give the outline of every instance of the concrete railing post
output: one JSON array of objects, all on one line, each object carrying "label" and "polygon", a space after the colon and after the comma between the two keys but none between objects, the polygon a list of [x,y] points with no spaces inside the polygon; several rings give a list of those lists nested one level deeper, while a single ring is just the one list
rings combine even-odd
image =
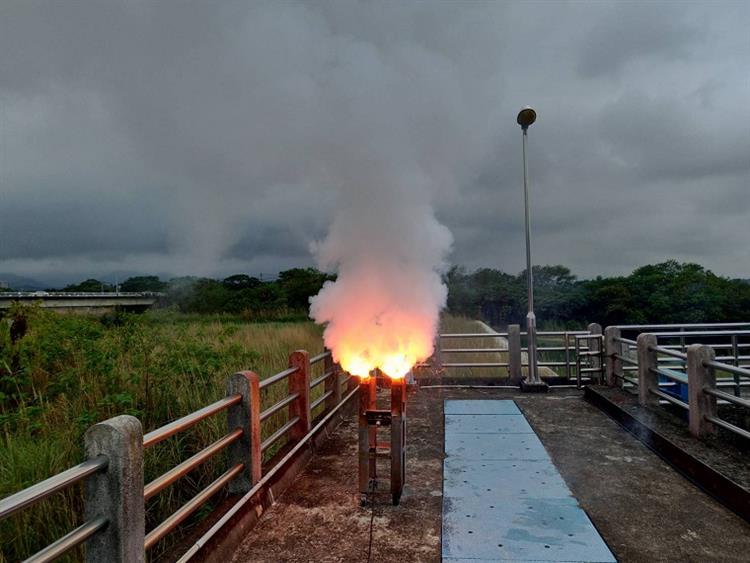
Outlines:
[{"label": "concrete railing post", "polygon": [[651,392],[658,389],[658,374],[653,371],[658,368],[658,354],[654,348],[657,346],[657,338],[655,334],[645,333],[640,333],[637,338],[638,371],[639,391],[639,403],[646,406],[655,407],[659,407],[659,397]]},{"label": "concrete railing post", "polygon": [[604,340],[606,360],[606,384],[611,387],[617,386],[617,378],[623,376],[623,362],[615,356],[622,356],[622,344],[614,339],[621,338],[621,331],[618,327],[610,326],[605,329],[605,336]]},{"label": "concrete railing post", "polygon": [[311,428],[310,397],[311,365],[308,352],[303,350],[297,350],[290,355],[289,360],[289,368],[293,367],[298,369],[289,377],[289,394],[299,393],[299,397],[289,405],[289,414],[290,418],[299,417],[299,421],[290,432],[290,438],[295,441],[300,439],[306,435]]},{"label": "concrete railing post", "polygon": [[341,402],[341,396],[340,373],[337,365],[333,360],[332,354],[330,354],[324,358],[324,373],[330,373],[331,375],[325,380],[324,387],[326,393],[331,392],[325,402],[325,409],[328,413],[337,405]]},{"label": "concrete railing post", "polygon": [[227,396],[239,394],[243,397],[240,403],[232,406],[227,411],[227,431],[231,432],[240,427],[243,431],[242,437],[230,445],[228,450],[230,468],[239,463],[245,463],[245,470],[229,483],[229,492],[237,494],[247,493],[260,479],[262,472],[262,460],[260,418],[261,407],[260,398],[260,383],[259,376],[251,371],[236,372],[227,379]]},{"label": "concrete railing post", "polygon": [[[588,341],[589,352],[595,354],[590,356],[589,355],[591,368],[599,371],[598,379],[600,384],[604,378],[604,368],[601,355],[602,351],[602,340],[599,338],[590,338]],[[602,328],[600,324],[596,323],[590,323],[587,328],[590,334],[600,336],[602,335]],[[592,373],[592,381],[593,379],[593,371]]]},{"label": "concrete railing post", "polygon": [[87,430],[84,439],[87,459],[102,455],[108,458],[107,468],[88,477],[85,482],[84,517],[86,521],[101,517],[107,519],[109,525],[88,540],[86,546],[86,562],[91,563],[107,562],[116,563],[142,563],[145,559],[145,513],[143,459],[143,434],[141,424],[137,418],[123,414],[94,425]]},{"label": "concrete railing post", "polygon": [[509,376],[508,385],[520,385],[522,378],[522,359],[521,348],[520,325],[516,324],[508,325],[508,364],[509,362],[508,373]]},{"label": "concrete railing post", "polygon": [[688,393],[689,397],[689,430],[692,435],[698,438],[715,433],[715,426],[705,418],[708,416],[717,417],[717,401],[716,397],[705,392],[705,388],[716,389],[716,379],[714,369],[705,366],[704,362],[713,361],[715,357],[715,352],[711,347],[699,344],[693,344],[688,347],[687,352]]}]

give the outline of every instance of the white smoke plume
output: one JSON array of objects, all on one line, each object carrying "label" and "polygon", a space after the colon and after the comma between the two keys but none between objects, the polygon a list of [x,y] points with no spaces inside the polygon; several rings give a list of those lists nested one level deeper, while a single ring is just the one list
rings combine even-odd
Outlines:
[{"label": "white smoke plume", "polygon": [[423,178],[405,177],[380,185],[363,182],[341,193],[341,206],[327,238],[317,249],[318,264],[324,269],[336,269],[339,275],[335,282],[327,282],[319,294],[311,300],[311,316],[317,323],[327,323],[324,335],[326,345],[343,368],[356,375],[365,376],[374,368],[379,368],[392,377],[402,377],[416,362],[427,358],[432,352],[440,311],[445,305],[447,290],[439,275],[452,242],[451,233],[435,219]]}]

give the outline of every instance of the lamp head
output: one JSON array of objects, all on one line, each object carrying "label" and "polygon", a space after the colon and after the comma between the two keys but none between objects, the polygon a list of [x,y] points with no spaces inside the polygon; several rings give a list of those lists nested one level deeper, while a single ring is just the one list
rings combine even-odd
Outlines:
[{"label": "lamp head", "polygon": [[522,130],[526,130],[529,126],[535,122],[536,118],[536,114],[535,110],[528,106],[521,109],[518,114],[517,118],[517,122],[522,128]]}]

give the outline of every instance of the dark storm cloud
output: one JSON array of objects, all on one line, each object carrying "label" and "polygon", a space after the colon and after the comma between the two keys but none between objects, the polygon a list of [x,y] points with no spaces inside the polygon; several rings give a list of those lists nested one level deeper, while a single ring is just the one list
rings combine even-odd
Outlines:
[{"label": "dark storm cloud", "polygon": [[156,206],[150,204],[145,197],[138,202],[111,194],[107,197],[65,195],[57,193],[33,201],[22,194],[14,194],[4,199],[0,208],[0,222],[6,242],[0,246],[0,260],[29,258],[33,259],[74,256],[82,254],[113,259],[124,250],[131,252],[166,252],[166,235]]},{"label": "dark storm cloud", "polygon": [[326,235],[342,187],[381,177],[384,187],[415,177],[429,185],[438,216],[455,235],[452,262],[520,271],[524,261],[520,142],[514,114],[526,103],[536,106],[540,120],[529,130],[534,261],[566,264],[582,275],[625,272],[645,262],[673,258],[698,261],[721,273],[749,278],[750,152],[750,12],[744,3],[372,2],[6,2],[0,7],[0,271],[39,276],[63,272],[72,277],[123,270],[220,275],[235,271],[264,272],[311,263],[310,244]]},{"label": "dark storm cloud", "polygon": [[669,61],[688,58],[691,52],[700,46],[701,33],[697,23],[692,23],[686,16],[686,3],[674,2],[658,2],[649,0],[622,2],[604,7],[591,3],[595,16],[584,36],[583,47],[577,67],[580,74],[588,79],[610,74],[618,74],[631,61],[642,59],[658,59]]}]

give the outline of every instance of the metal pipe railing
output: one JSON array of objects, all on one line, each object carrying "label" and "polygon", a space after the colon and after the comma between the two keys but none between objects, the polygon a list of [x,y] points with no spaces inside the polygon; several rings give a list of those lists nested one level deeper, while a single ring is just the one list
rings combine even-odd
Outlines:
[{"label": "metal pipe railing", "polygon": [[[716,331],[652,333],[641,333],[636,344],[638,351],[638,360],[622,355],[622,345],[633,346],[628,342],[624,342],[617,327],[607,327],[607,340],[608,372],[613,380],[621,380],[624,388],[626,380],[639,389],[639,403],[648,406],[659,406],[665,401],[688,411],[688,422],[691,434],[699,438],[711,433],[718,427],[750,439],[750,432],[719,417],[718,405],[732,405],[742,408],[750,408],[750,399],[741,396],[742,389],[750,386],[750,370],[738,365],[739,361],[737,334],[750,334],[750,331],[734,331],[730,333]],[[694,344],[687,346],[684,342],[684,336],[732,336],[732,356],[716,357],[716,345]],[[680,345],[657,345],[657,339],[665,336],[671,338],[680,338]],[[679,385],[682,393],[687,392],[689,403],[664,389],[671,386],[676,389]],[[717,378],[716,371],[733,375],[733,378]],[[638,371],[638,380],[627,377],[626,372]],[[734,389],[734,395],[722,390],[730,387]],[[732,360],[733,365],[718,360]],[[668,382],[660,381],[659,376],[667,378]],[[655,401],[647,397],[657,397]]]},{"label": "metal pipe railing", "polygon": [[686,410],[689,410],[689,405],[669,394],[663,392],[657,389],[650,389],[649,391],[658,397],[667,401],[668,402],[680,407]]},{"label": "metal pipe railing", "polygon": [[723,331],[708,330],[704,331],[683,331],[663,332],[653,333],[659,338],[686,338],[732,336],[730,335],[745,336],[750,335],[750,330]]},{"label": "metal pipe railing", "polygon": [[289,421],[285,424],[277,430],[265,440],[261,444],[261,452],[265,451],[279,439],[292,429],[299,421],[300,417],[297,416],[289,420]]},{"label": "metal pipe railing", "polygon": [[615,354],[614,357],[622,362],[627,363],[633,366],[638,366],[638,362],[629,357],[623,356],[619,354]]},{"label": "metal pipe railing", "polygon": [[170,485],[189,472],[209,459],[232,443],[240,439],[243,434],[243,429],[238,428],[213,443],[149,483],[144,488],[144,500],[149,499]]},{"label": "metal pipe railing", "polygon": [[98,518],[86,522],[59,539],[38,552],[24,561],[24,563],[47,563],[55,560],[82,543],[107,526],[108,522],[105,518]]},{"label": "metal pipe railing", "polygon": [[[241,510],[243,506],[253,498],[262,488],[266,486],[289,460],[300,450],[326,425],[342,406],[354,397],[359,391],[359,387],[355,387],[328,413],[303,437],[292,447],[276,465],[263,475],[261,479],[235,504],[179,559],[177,563],[185,563],[191,560],[198,552],[204,546]],[[354,376],[349,375],[345,381]]]},{"label": "metal pipe railing", "polygon": [[442,367],[447,368],[486,368],[505,367],[509,367],[509,362],[487,362],[465,363],[447,362],[449,363],[441,363]]},{"label": "metal pipe railing", "polygon": [[718,426],[743,437],[746,439],[750,440],[750,433],[746,430],[728,422],[720,418],[713,416],[705,416],[705,420],[710,422],[717,426]]},{"label": "metal pipe railing", "polygon": [[442,349],[441,352],[445,354],[452,353],[507,353],[509,348],[470,348],[458,349],[452,348],[454,349]]},{"label": "metal pipe railing", "polygon": [[312,389],[316,387],[327,379],[333,375],[333,372],[327,372],[325,373],[319,377],[311,381],[310,385],[310,389]]},{"label": "metal pipe railing", "polygon": [[[262,455],[283,436],[289,434],[292,441],[306,441],[310,435],[310,412],[326,405],[322,423],[354,394],[342,397],[341,386],[348,384],[352,376],[340,379],[329,350],[310,358],[305,351],[296,351],[289,357],[290,367],[262,381],[253,372],[239,372],[230,377],[226,397],[143,435],[139,421],[131,416],[116,417],[95,425],[96,432],[87,432],[86,447],[103,453],[52,477],[0,500],[0,519],[10,516],[88,477],[96,476],[97,483],[90,494],[100,494],[102,483],[107,491],[107,498],[86,498],[86,504],[99,508],[99,514],[32,556],[27,561],[42,562],[51,561],[84,542],[103,529],[108,539],[87,550],[87,560],[121,560],[111,549],[127,549],[126,561],[139,558],[143,554],[132,553],[132,538],[141,534],[144,550],[148,550],[180,524],[200,506],[227,484],[237,490],[239,476],[252,468],[249,485],[243,492],[264,479],[260,462]],[[142,451],[178,433],[190,428],[209,417],[228,410],[228,426],[234,429],[142,487],[142,495],[123,495],[124,491],[133,491],[138,487],[137,476],[142,474]],[[145,502],[220,452],[228,449],[231,468],[146,535],[143,531],[143,513]],[[289,392],[285,397],[261,412],[259,408],[261,390],[289,378]],[[285,407],[289,407],[288,421],[264,440],[260,441],[260,424]],[[325,360],[324,373],[313,381],[310,377],[310,366]],[[319,398],[310,403],[309,390],[324,383],[326,388]],[[299,443],[291,451],[298,451]]]},{"label": "metal pipe railing", "polygon": [[100,470],[105,469],[108,465],[108,459],[104,456],[98,456],[81,463],[32,486],[0,500],[0,520],[5,518],[29,506],[34,504],[55,493],[65,489],[82,480]]},{"label": "metal pipe railing", "polygon": [[687,385],[688,383],[688,379],[685,375],[680,372],[663,368],[649,368],[650,371],[658,375],[661,375],[679,383]]},{"label": "metal pipe railing", "polygon": [[439,335],[440,338],[486,338],[507,337],[509,333],[494,333],[487,332],[483,333],[444,333]]},{"label": "metal pipe railing", "polygon": [[705,366],[720,370],[726,372],[750,378],[750,369],[746,369],[739,367],[714,361],[703,362]]},{"label": "metal pipe railing", "polygon": [[143,440],[143,447],[148,448],[179,432],[191,427],[201,421],[213,415],[223,411],[234,405],[239,404],[242,399],[241,395],[237,394],[224,398],[201,409],[183,417],[144,435]]},{"label": "metal pipe railing", "polygon": [[618,328],[622,330],[658,330],[680,328],[720,328],[724,327],[728,328],[741,327],[750,327],[750,323],[746,322],[734,322],[732,323],[720,323],[666,324],[640,325],[615,325],[615,328]]},{"label": "metal pipe railing", "polygon": [[149,550],[157,542],[163,538],[173,530],[212,496],[239,474],[244,468],[244,464],[240,463],[229,469],[213,482],[146,535],[144,545],[144,550]]},{"label": "metal pipe railing", "polygon": [[312,402],[311,401],[310,410],[312,411],[320,405],[329,397],[333,395],[333,390],[329,390],[325,392],[317,399]]},{"label": "metal pipe railing", "polygon": [[[732,349],[734,345],[730,344],[710,344],[710,346],[716,350]],[[662,344],[661,347],[673,349],[681,349],[682,346],[677,344]],[[736,348],[750,348],[750,343],[738,343]],[[726,336],[733,336],[735,333],[727,333]],[[655,334],[657,337],[661,336],[660,332]]]},{"label": "metal pipe railing", "polygon": [[750,409],[750,400],[727,393],[719,390],[708,388],[704,388],[703,392],[736,405]]},{"label": "metal pipe railing", "polygon": [[262,422],[283,408],[289,405],[293,402],[299,398],[299,393],[294,393],[282,399],[273,405],[261,412],[259,417],[261,422]]},{"label": "metal pipe railing", "polygon": [[276,374],[272,376],[262,380],[260,384],[260,388],[263,389],[273,384],[283,380],[287,378],[293,374],[298,371],[299,368],[295,367],[291,367],[287,369]]},{"label": "metal pipe railing", "polygon": [[683,361],[687,361],[687,356],[685,353],[679,352],[659,346],[650,346],[648,351],[654,351],[660,354],[668,356],[672,358],[676,358]]},{"label": "metal pipe railing", "polygon": [[[529,368],[529,359],[528,346],[521,346],[513,340],[529,334],[521,330],[512,324],[508,332],[454,333],[441,333],[436,342],[436,350],[431,361],[420,363],[414,367],[420,368],[435,367],[439,369],[479,369],[508,368],[508,378],[515,382],[521,379],[521,368]],[[601,342],[602,335],[578,329],[577,331],[542,331],[537,333],[539,340],[554,339],[560,340],[561,344],[549,343],[545,346],[536,345],[536,354],[552,354],[545,359],[541,358],[537,361],[537,367],[554,368],[562,368],[562,374],[568,378],[572,376],[574,362],[572,355],[576,349],[595,360],[590,364],[598,367],[583,368],[587,374],[600,371],[597,360],[601,357],[600,346],[591,349],[588,342]],[[474,347],[462,347],[442,348],[440,341],[445,338],[470,339],[503,338],[508,339],[508,346],[494,346],[482,348]],[[444,354],[478,355],[493,354],[507,354],[507,361],[473,361],[443,362]],[[577,349],[572,340],[577,337],[583,338]]]},{"label": "metal pipe railing", "polygon": [[310,364],[313,365],[325,359],[326,358],[331,356],[331,352],[327,350],[311,358],[310,359]]}]

